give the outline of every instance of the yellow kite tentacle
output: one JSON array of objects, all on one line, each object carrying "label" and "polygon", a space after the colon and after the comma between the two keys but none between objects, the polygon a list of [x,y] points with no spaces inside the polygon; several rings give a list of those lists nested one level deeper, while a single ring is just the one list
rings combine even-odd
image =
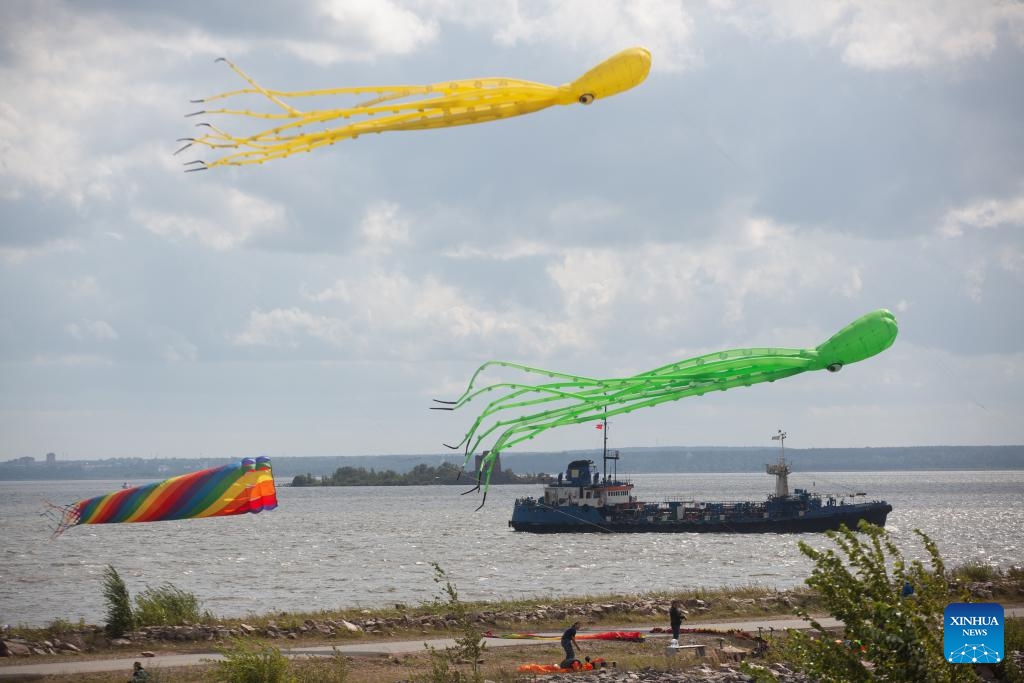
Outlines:
[{"label": "yellow kite tentacle", "polygon": [[262,94],[268,99],[278,105],[292,115],[301,115],[301,112],[282,101],[262,87],[244,72],[228,59],[221,57],[216,61],[223,61],[234,71],[238,74],[245,80],[255,89]]}]

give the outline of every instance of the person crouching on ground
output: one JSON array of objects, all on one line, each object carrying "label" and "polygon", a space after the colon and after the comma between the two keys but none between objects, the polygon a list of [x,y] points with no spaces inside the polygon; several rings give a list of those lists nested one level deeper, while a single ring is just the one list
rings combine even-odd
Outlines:
[{"label": "person crouching on ground", "polygon": [[129,683],[138,683],[150,681],[149,673],[145,670],[140,662],[136,661],[133,665],[133,673],[131,679],[129,679]]},{"label": "person crouching on ground", "polygon": [[576,639],[577,632],[580,625],[579,620],[564,631],[561,637],[561,642],[565,655],[565,659],[559,666],[564,669],[571,669],[573,663],[576,659],[575,652],[583,653]]}]

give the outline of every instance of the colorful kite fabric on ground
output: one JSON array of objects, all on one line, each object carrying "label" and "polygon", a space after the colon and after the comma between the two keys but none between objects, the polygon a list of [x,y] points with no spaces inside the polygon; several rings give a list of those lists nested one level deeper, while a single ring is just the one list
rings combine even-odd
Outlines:
[{"label": "colorful kite fabric on ground", "polygon": [[[198,160],[187,163],[191,172],[217,166],[261,163],[372,133],[431,129],[480,123],[532,113],[554,105],[588,104],[632,88],[644,81],[651,67],[651,53],[643,47],[633,47],[619,52],[572,82],[559,86],[507,78],[481,78],[440,82],[427,85],[367,86],[289,92],[265,89],[228,60],[220,58],[252,87],[193,101],[199,103],[239,96],[259,96],[282,110],[273,114],[245,109],[206,109],[188,115],[228,115],[281,122],[269,129],[245,135],[230,134],[208,122],[198,124],[208,133],[200,137],[180,138],[185,143],[175,154],[197,144],[215,151],[229,150],[226,155],[209,162]],[[342,108],[300,110],[285,101],[302,98],[371,95],[371,100]],[[340,122],[335,128],[328,125]]]},{"label": "colorful kite fabric on ground", "polygon": [[[477,473],[477,491],[482,486],[485,500],[495,460],[502,451],[556,427],[593,421],[687,397],[778,380],[808,371],[825,370],[832,372],[880,353],[891,346],[897,336],[898,326],[891,311],[880,309],[861,316],[815,348],[751,348],[720,351],[673,363],[629,377],[605,379],[585,377],[535,368],[515,363],[492,361],[480,366],[473,375],[465,392],[455,401],[434,401],[446,405],[435,410],[456,410],[492,392],[500,395],[484,406],[460,442],[455,445],[444,444],[453,449],[465,448],[465,465],[487,438],[494,438],[489,449],[484,450]],[[475,384],[480,374],[492,366],[548,378],[544,383],[504,382],[477,388]]]},{"label": "colorful kite fabric on ground", "polygon": [[54,535],[59,535],[74,525],[143,522],[235,515],[271,510],[278,506],[270,459],[262,456],[256,459],[246,458],[240,462],[182,475],[148,485],[127,489],[79,501],[69,506],[56,506],[61,515]]},{"label": "colorful kite fabric on ground", "polygon": [[521,665],[517,668],[517,672],[524,673],[544,674],[551,673],[568,673],[582,671],[588,671],[606,668],[607,664],[606,660],[602,658],[588,659],[582,662],[578,660],[574,660],[570,668],[564,668],[559,665],[550,665],[531,663]]},{"label": "colorful kite fabric on ground", "polygon": [[[613,631],[609,632],[589,633],[579,633],[576,637],[577,640],[610,640],[639,642],[644,640],[645,636],[640,631]],[[556,634],[551,636],[531,633],[520,633],[496,634],[492,631],[486,631],[482,636],[486,638],[517,639],[548,640],[557,641],[562,637]]]},{"label": "colorful kite fabric on ground", "polygon": [[[693,627],[679,629],[681,634],[726,635],[740,639],[747,640],[758,640],[759,637],[750,632],[738,629],[721,629]],[[650,633],[671,633],[673,629],[666,627],[655,627],[650,630]]]}]

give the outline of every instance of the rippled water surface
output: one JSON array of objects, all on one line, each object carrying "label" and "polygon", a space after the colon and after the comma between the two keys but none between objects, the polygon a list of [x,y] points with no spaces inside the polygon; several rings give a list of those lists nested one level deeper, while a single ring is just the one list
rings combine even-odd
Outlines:
[{"label": "rippled water surface", "polygon": [[[200,597],[204,608],[224,617],[283,610],[307,611],[428,601],[437,593],[430,562],[438,562],[455,581],[464,599],[504,599],[543,595],[626,594],[658,590],[757,584],[784,587],[802,583],[811,566],[796,549],[799,538],[823,547],[828,541],[821,535],[648,534],[618,535],[592,534],[535,535],[511,532],[507,524],[515,497],[539,493],[539,486],[495,486],[482,510],[474,513],[479,497],[458,495],[459,487],[278,488],[279,509],[259,515],[141,524],[79,526],[51,541],[51,521],[43,514],[42,499],[65,503],[116,490],[121,482],[100,481],[0,482],[0,623],[45,625],[57,618],[103,624],[102,571],[108,563],[119,571],[132,593],[169,583]],[[981,561],[1005,567],[1024,563],[1024,471],[950,472],[802,473],[791,475],[791,485],[827,492],[864,491],[894,505],[887,526],[909,557],[924,554],[911,531],[919,527],[936,540],[947,564]],[[773,487],[773,479],[763,474],[662,474],[632,476],[639,497],[652,501],[672,497],[739,500],[762,500]]]}]

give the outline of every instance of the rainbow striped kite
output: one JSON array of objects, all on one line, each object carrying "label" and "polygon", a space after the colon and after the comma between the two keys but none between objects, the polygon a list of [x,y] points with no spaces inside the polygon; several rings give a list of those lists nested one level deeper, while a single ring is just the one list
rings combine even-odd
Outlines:
[{"label": "rainbow striped kite", "polygon": [[256,459],[246,458],[240,462],[177,476],[163,481],[82,500],[68,506],[52,506],[61,513],[54,536],[78,524],[97,524],[143,522],[235,515],[271,510],[277,507],[276,491],[269,457],[262,456]]}]

